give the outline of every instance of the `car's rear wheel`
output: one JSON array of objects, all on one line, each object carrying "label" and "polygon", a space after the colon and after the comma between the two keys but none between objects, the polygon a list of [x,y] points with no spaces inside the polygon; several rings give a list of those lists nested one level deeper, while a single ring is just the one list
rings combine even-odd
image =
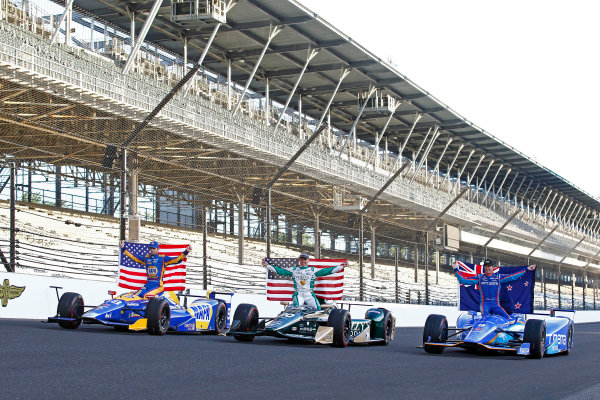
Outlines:
[{"label": "car's rear wheel", "polygon": [[348,310],[340,309],[332,309],[329,315],[327,325],[333,328],[333,341],[332,346],[337,347],[343,347],[347,346],[350,340],[351,328],[351,317]]},{"label": "car's rear wheel", "polygon": [[58,323],[62,328],[69,329],[76,329],[81,323],[81,317],[84,312],[84,302],[82,297],[79,293],[67,292],[60,297],[57,309],[58,316],[64,318],[75,318],[71,321],[59,320]]},{"label": "car's rear wheel", "polygon": [[[258,329],[259,315],[258,309],[255,305],[251,304],[239,304],[235,311],[233,320],[241,321],[235,331],[248,332],[255,331]],[[250,342],[254,340],[255,336],[253,335],[239,335],[233,334],[233,336],[236,340],[246,342]]]},{"label": "car's rear wheel", "polygon": [[530,343],[530,351],[527,357],[530,358],[539,359],[543,357],[545,352],[546,330],[545,321],[540,319],[530,319],[526,321],[524,330],[523,343]]},{"label": "car's rear wheel", "polygon": [[168,330],[170,322],[170,307],[167,300],[163,298],[151,298],[146,307],[147,328],[150,335],[163,335]]},{"label": "car's rear wheel", "polygon": [[433,343],[444,343],[447,341],[448,333],[448,323],[446,318],[444,315],[432,314],[428,316],[425,324],[423,334],[423,346],[425,351],[429,353],[439,354],[443,352],[444,348],[443,346],[427,345],[426,342]]},{"label": "car's rear wheel", "polygon": [[573,332],[574,328],[572,322],[569,327],[567,339],[567,347],[566,351],[561,354],[567,355],[570,354],[572,350],[573,338]]},{"label": "car's rear wheel", "polygon": [[215,334],[221,334],[225,331],[227,323],[227,308],[224,302],[220,301],[219,302],[216,309],[215,318]]}]

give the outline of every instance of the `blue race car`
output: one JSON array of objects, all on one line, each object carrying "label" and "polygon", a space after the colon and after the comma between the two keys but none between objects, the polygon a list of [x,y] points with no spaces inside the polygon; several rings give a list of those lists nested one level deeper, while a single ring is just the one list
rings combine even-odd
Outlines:
[{"label": "blue race car", "polygon": [[[164,292],[155,297],[148,299],[141,298],[134,292],[125,293],[117,297],[106,300],[102,304],[84,312],[84,303],[83,298],[79,293],[65,292],[59,299],[56,316],[48,318],[48,322],[56,322],[62,327],[68,329],[76,329],[81,323],[88,324],[100,324],[114,327],[115,329],[136,331],[145,330],[150,334],[157,335],[162,335],[169,330],[180,332],[211,332],[217,334],[223,334],[230,325],[231,300],[233,293],[208,292],[205,298],[196,299],[188,307],[187,303],[188,297],[202,297],[189,294],[187,290],[186,294],[178,295],[184,298],[183,305],[175,292]],[[225,299],[217,298],[216,295],[225,295]],[[111,290],[108,294],[115,295]]]},{"label": "blue race car", "polygon": [[[479,312],[471,311],[461,314],[458,319],[455,328],[449,328],[446,316],[435,314],[429,315],[424,326],[423,337],[423,347],[426,352],[439,354],[447,347],[459,347],[473,351],[484,350],[510,352],[530,358],[541,358],[545,355],[561,353],[569,354],[573,344],[573,310],[558,310],[551,310],[550,314],[533,314],[545,316],[541,318],[526,318],[525,314],[512,313],[509,319],[498,315],[487,315],[483,317]],[[556,312],[565,312],[570,316],[556,315]]]}]

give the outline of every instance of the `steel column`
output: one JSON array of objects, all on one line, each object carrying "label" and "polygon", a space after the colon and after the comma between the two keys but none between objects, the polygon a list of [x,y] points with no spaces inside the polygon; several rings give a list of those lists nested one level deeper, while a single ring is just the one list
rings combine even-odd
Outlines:
[{"label": "steel column", "polygon": [[271,200],[272,190],[270,186],[267,190],[266,203],[266,257],[269,258],[271,257],[271,243],[272,239],[271,234],[271,229],[272,207],[272,198]]},{"label": "steel column", "polygon": [[[15,163],[10,163],[10,228],[9,241],[10,245],[9,254],[9,267],[8,272],[16,272],[16,177],[17,171]],[[8,296],[8,292],[4,295]],[[5,290],[9,290],[8,288]]]},{"label": "steel column", "polygon": [[202,222],[203,226],[202,227],[203,231],[202,238],[203,236],[202,245],[202,259],[203,281],[203,289],[206,290],[208,289],[208,275],[207,252],[207,244],[208,228],[207,207],[201,207],[203,217],[202,218]]},{"label": "steel column", "polygon": [[341,156],[349,141],[351,137],[355,136],[354,132],[361,116],[372,94],[376,91],[376,87],[370,86],[368,94],[359,111],[355,119],[351,128],[350,129],[341,149],[338,154],[338,158]]},{"label": "steel column", "polygon": [[[205,58],[216,36],[219,29],[222,24],[218,22],[215,26],[203,50],[203,51],[194,68],[196,70],[194,74],[199,71],[200,66],[202,65]],[[191,77],[186,81],[187,85],[184,89],[183,96],[187,95],[192,85],[191,81]],[[229,76],[228,75],[229,81],[231,77],[230,75],[231,71],[229,68],[228,72]],[[228,61],[228,68],[232,67]],[[231,85],[228,86],[231,87]],[[187,65],[186,68],[187,70]]]},{"label": "steel column", "polygon": [[280,27],[276,26],[271,28],[268,37],[267,41],[264,46],[260,55],[247,81],[243,91],[241,94],[239,99],[233,111],[233,115],[236,114],[253,79],[255,74],[273,38],[281,31]]},{"label": "steel column", "polygon": [[477,193],[478,192],[485,180],[490,169],[495,162],[495,160],[491,160],[484,174],[476,188]]},{"label": "steel column", "polygon": [[288,108],[290,103],[305,72],[311,60],[318,54],[318,50],[309,49],[306,61],[294,85],[294,86],[289,94],[283,109],[275,125],[274,130],[276,130],[280,123]]},{"label": "steel column", "polygon": [[512,188],[514,184],[520,173],[518,170],[514,177],[511,183],[507,189],[506,194],[506,196],[503,196],[504,198],[510,200],[509,195],[510,195],[510,191]]},{"label": "steel column", "polygon": [[469,177],[468,178],[466,185],[468,187],[470,187],[471,182],[474,177],[484,158],[486,157],[485,154],[483,156],[482,154],[474,170],[473,171],[471,176]]},{"label": "steel column", "polygon": [[134,45],[123,69],[124,74],[128,73],[142,44],[143,43],[150,28],[162,4],[162,0],[155,0],[153,5],[136,41]]},{"label": "steel column", "polygon": [[364,216],[362,212],[359,215],[359,258],[359,300],[364,302],[364,279],[363,275],[364,265]]},{"label": "steel column", "polygon": [[501,164],[493,178],[489,186],[489,189],[487,190],[485,195],[482,201],[486,199],[491,191],[493,190],[493,186],[500,172],[504,166],[504,164]]},{"label": "steel column", "polygon": [[448,172],[444,180],[448,179],[448,182],[450,179],[450,173],[458,157],[465,145],[464,143],[461,143],[452,161],[448,167]]},{"label": "steel column", "polygon": [[[50,39],[50,43],[53,44],[60,29],[60,28],[69,12],[72,8],[72,7],[74,0],[67,0],[67,2],[65,5],[65,10],[60,19]],[[66,32],[66,27],[65,29],[65,34]]]},{"label": "steel column", "polygon": [[414,180],[416,176],[419,172],[423,165],[434,143],[437,139],[440,136],[441,132],[439,132],[439,126],[436,125],[433,133],[432,136],[431,140],[425,150],[418,165],[415,169],[415,171],[409,182],[410,185]]},{"label": "steel column", "polygon": [[418,113],[415,115],[415,119],[403,143],[399,149],[398,152],[398,157],[395,162],[394,165],[391,170],[393,171],[401,160],[402,158],[402,154],[416,126],[418,122],[423,116],[423,114]]},{"label": "steel column", "polygon": [[127,179],[126,175],[127,163],[127,150],[124,148],[121,149],[120,184],[120,240],[126,240],[126,204],[127,192],[126,183]]},{"label": "steel column", "polygon": [[558,224],[540,241],[528,255],[528,258],[544,243],[553,232],[557,229],[559,225]]},{"label": "steel column", "polygon": [[438,158],[434,167],[432,171],[433,171],[426,181],[425,185],[429,184],[430,179],[431,179],[436,172],[437,171],[439,176],[439,167],[440,163],[448,148],[454,139],[454,138],[450,136],[443,150]]},{"label": "steel column", "polygon": [[316,129],[318,129],[322,124],[336,95],[343,81],[348,75],[350,73],[351,69],[347,68],[342,68],[339,80],[329,100],[327,105],[324,109],[322,114],[315,128]]},{"label": "steel column", "polygon": [[[393,110],[390,113],[387,120],[382,129],[380,134],[377,138],[375,143],[373,151],[367,162],[367,165],[370,164],[377,154],[379,150],[379,145],[387,129],[390,122],[393,117],[396,110],[402,103],[398,101],[395,106]],[[375,165],[372,166],[375,167]]]},{"label": "steel column", "polygon": [[520,208],[516,210],[507,220],[490,238],[484,245],[483,247],[487,249],[488,246],[492,240],[496,238],[499,233],[521,212]]}]

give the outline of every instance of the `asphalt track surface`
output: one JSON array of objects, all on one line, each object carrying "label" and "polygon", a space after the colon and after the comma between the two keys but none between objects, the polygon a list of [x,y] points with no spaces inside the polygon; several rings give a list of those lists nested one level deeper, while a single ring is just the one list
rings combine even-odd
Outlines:
[{"label": "asphalt track surface", "polygon": [[439,355],[426,354],[420,347],[422,334],[421,328],[397,328],[394,342],[387,346],[355,346],[340,349],[322,345],[298,344],[275,338],[260,337],[249,343],[236,342],[232,337],[169,333],[162,337],[152,336],[142,332],[118,332],[111,328],[94,325],[83,325],[76,330],[64,330],[57,325],[28,320],[0,319],[0,398],[7,399],[327,399],[567,399],[600,399],[600,323],[575,325],[574,350],[569,356],[553,356],[534,361],[509,355],[486,355],[470,354],[463,350],[450,349]]}]

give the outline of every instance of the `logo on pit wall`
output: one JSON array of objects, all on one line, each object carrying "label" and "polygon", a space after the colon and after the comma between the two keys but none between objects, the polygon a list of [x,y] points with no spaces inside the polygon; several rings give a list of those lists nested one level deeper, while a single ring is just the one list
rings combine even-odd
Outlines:
[{"label": "logo on pit wall", "polygon": [[8,301],[14,299],[18,297],[22,294],[26,287],[25,286],[21,287],[20,286],[10,285],[9,280],[5,279],[0,287],[0,296],[2,307],[7,307]]}]

